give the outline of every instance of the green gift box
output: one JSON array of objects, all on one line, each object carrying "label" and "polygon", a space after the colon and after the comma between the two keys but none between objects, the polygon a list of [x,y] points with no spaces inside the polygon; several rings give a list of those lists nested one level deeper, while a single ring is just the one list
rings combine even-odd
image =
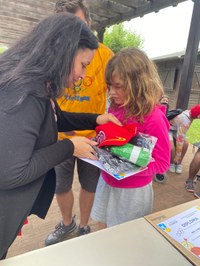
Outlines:
[{"label": "green gift box", "polygon": [[146,148],[136,146],[129,143],[126,144],[121,146],[112,146],[110,149],[111,152],[119,157],[123,159],[123,158],[139,166],[145,167],[143,166],[145,166],[150,162],[151,156],[150,150]]}]

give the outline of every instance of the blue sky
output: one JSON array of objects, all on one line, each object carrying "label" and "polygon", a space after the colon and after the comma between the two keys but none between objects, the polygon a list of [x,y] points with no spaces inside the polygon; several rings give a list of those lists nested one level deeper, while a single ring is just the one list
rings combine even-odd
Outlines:
[{"label": "blue sky", "polygon": [[190,25],[193,8],[193,4],[192,0],[189,0],[179,4],[175,7],[171,7],[163,9],[156,13],[155,12],[147,15],[141,18],[135,18],[128,22],[125,22],[125,28],[135,32],[140,35],[144,40],[144,51],[151,57],[155,57],[169,54],[182,51],[186,48]]}]

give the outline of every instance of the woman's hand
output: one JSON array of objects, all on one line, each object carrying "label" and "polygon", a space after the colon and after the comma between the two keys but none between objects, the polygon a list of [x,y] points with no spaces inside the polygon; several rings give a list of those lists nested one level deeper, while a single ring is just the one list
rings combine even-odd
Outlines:
[{"label": "woman's hand", "polygon": [[111,113],[107,113],[105,114],[99,115],[96,120],[96,123],[100,125],[103,124],[110,122],[112,122],[117,125],[122,126],[121,122],[112,114]]},{"label": "woman's hand", "polygon": [[89,158],[87,159],[97,160],[96,153],[92,146],[96,146],[98,143],[85,137],[72,137],[70,140],[73,142],[74,146],[74,151],[73,155],[76,157]]}]

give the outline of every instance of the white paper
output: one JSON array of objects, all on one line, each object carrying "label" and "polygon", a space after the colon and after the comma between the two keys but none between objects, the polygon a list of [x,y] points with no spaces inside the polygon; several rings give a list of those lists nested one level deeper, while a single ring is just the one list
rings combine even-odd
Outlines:
[{"label": "white paper", "polygon": [[172,217],[169,219],[158,224],[156,225],[160,228],[173,238],[175,240],[200,259],[200,206],[195,206],[177,215]]},{"label": "white paper", "polygon": [[136,169],[132,170],[119,173],[113,173],[115,174],[108,173],[104,167],[103,166],[102,162],[98,160],[94,160],[83,158],[79,158],[82,159],[84,161],[85,161],[101,169],[111,175],[118,180],[121,180],[130,176],[134,175],[147,169],[147,167],[143,168],[141,167],[137,167],[136,165]]}]

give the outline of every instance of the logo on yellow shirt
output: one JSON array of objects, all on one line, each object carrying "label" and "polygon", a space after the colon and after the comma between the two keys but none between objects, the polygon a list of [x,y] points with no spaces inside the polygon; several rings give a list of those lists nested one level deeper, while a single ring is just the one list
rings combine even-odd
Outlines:
[{"label": "logo on yellow shirt", "polygon": [[75,92],[82,92],[88,89],[92,84],[92,78],[90,76],[86,76],[83,80],[78,80],[80,81],[75,82],[73,88]]}]

